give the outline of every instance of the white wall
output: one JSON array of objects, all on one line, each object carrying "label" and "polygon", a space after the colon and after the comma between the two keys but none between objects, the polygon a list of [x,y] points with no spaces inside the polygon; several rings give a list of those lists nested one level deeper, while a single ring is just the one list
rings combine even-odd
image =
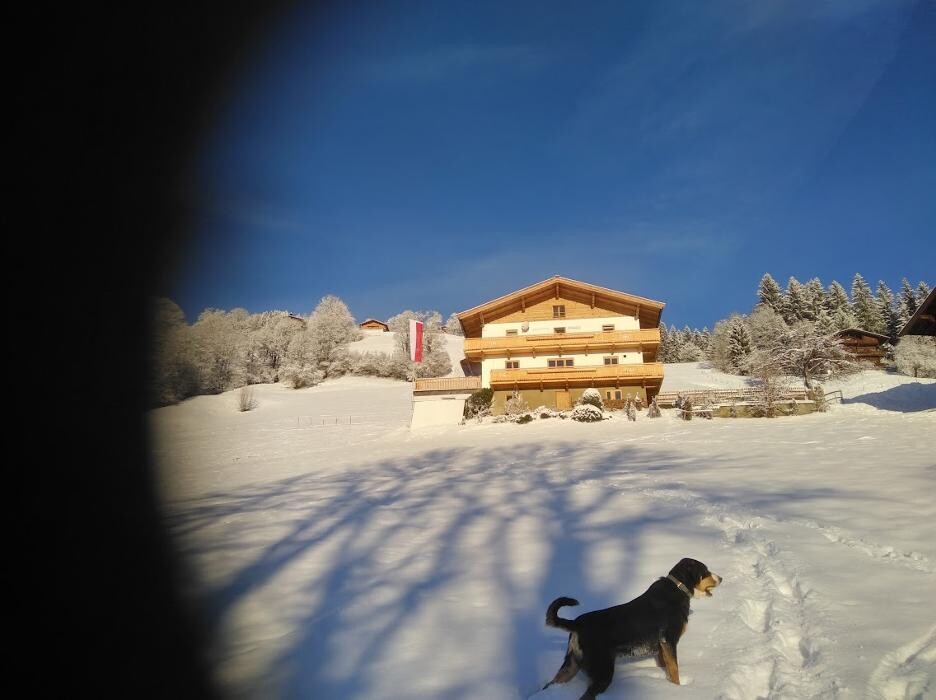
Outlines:
[{"label": "white wall", "polygon": [[631,316],[614,316],[612,317],[586,318],[566,318],[530,321],[528,330],[524,332],[522,328],[523,322],[501,323],[487,323],[482,328],[482,338],[505,336],[508,329],[518,331],[518,336],[535,335],[552,335],[554,327],[566,327],[566,333],[601,332],[603,325],[610,324],[615,325],[615,331],[640,330],[639,321]]},{"label": "white wall", "polygon": [[413,410],[410,429],[440,425],[458,425],[463,417],[466,394],[458,395],[437,395],[415,396],[413,402]]}]

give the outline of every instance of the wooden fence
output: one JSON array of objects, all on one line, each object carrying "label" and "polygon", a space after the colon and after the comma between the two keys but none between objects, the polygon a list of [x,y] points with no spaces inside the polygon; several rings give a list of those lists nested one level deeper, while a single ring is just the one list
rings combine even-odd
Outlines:
[{"label": "wooden fence", "polygon": [[[707,402],[712,404],[751,401],[758,397],[759,389],[751,387],[733,389],[708,389],[659,392],[656,398],[659,407],[675,407],[676,399],[680,396],[690,399],[694,405]],[[781,390],[779,400],[783,401],[800,400],[807,400],[806,388],[794,388],[788,387]]]}]

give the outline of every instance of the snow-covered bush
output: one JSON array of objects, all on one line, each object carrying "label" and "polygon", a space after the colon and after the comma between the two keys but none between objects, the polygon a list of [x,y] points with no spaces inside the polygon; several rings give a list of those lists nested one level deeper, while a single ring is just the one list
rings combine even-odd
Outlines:
[{"label": "snow-covered bush", "polygon": [[647,413],[648,417],[652,418],[656,418],[661,417],[661,412],[658,406],[657,401],[655,396],[650,403]]},{"label": "snow-covered bush", "polygon": [[590,404],[583,403],[575,407],[571,412],[569,417],[576,421],[585,422],[597,422],[603,420],[604,416],[600,409]]},{"label": "snow-covered bush", "polygon": [[258,403],[254,393],[253,387],[245,386],[238,391],[238,410],[241,412],[246,412],[252,410],[257,407]]},{"label": "snow-covered bush", "polygon": [[915,377],[924,377],[932,378],[936,377],[936,338],[929,336],[903,336],[894,351],[894,359],[897,370],[903,374]]},{"label": "snow-covered bush", "polygon": [[591,405],[599,409],[599,411],[603,409],[603,403],[599,390],[592,388],[588,388],[584,390],[579,403],[581,405]]},{"label": "snow-covered bush", "polygon": [[553,409],[544,405],[539,405],[533,412],[534,415],[541,419],[546,419],[555,417],[558,413]]},{"label": "snow-covered bush", "polygon": [[526,413],[519,416],[517,420],[517,424],[525,424],[533,421],[533,417],[530,413]]},{"label": "snow-covered bush", "polygon": [[525,413],[529,413],[530,409],[526,401],[516,390],[505,402],[505,411],[507,415],[520,415]]}]

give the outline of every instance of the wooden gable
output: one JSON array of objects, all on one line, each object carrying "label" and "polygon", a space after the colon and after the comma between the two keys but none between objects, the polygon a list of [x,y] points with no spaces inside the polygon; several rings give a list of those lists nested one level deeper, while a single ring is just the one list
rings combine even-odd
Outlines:
[{"label": "wooden gable", "polygon": [[[658,328],[664,303],[557,276],[457,314],[468,337],[480,337],[483,324],[494,323],[552,320],[617,316],[633,316],[638,319],[641,328]],[[561,305],[565,307],[565,317],[555,317],[553,307]]]}]

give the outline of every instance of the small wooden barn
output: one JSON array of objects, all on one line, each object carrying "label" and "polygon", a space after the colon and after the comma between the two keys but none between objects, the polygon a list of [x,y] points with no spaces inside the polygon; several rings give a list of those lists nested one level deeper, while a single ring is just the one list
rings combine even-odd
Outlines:
[{"label": "small wooden barn", "polygon": [[389,328],[387,324],[375,319],[367,319],[358,326],[363,330],[376,330],[385,332],[389,332]]},{"label": "small wooden barn", "polygon": [[856,356],[861,360],[866,360],[879,367],[883,365],[884,351],[881,345],[889,341],[888,336],[857,328],[850,328],[839,331],[836,335],[840,338],[845,349]]}]

